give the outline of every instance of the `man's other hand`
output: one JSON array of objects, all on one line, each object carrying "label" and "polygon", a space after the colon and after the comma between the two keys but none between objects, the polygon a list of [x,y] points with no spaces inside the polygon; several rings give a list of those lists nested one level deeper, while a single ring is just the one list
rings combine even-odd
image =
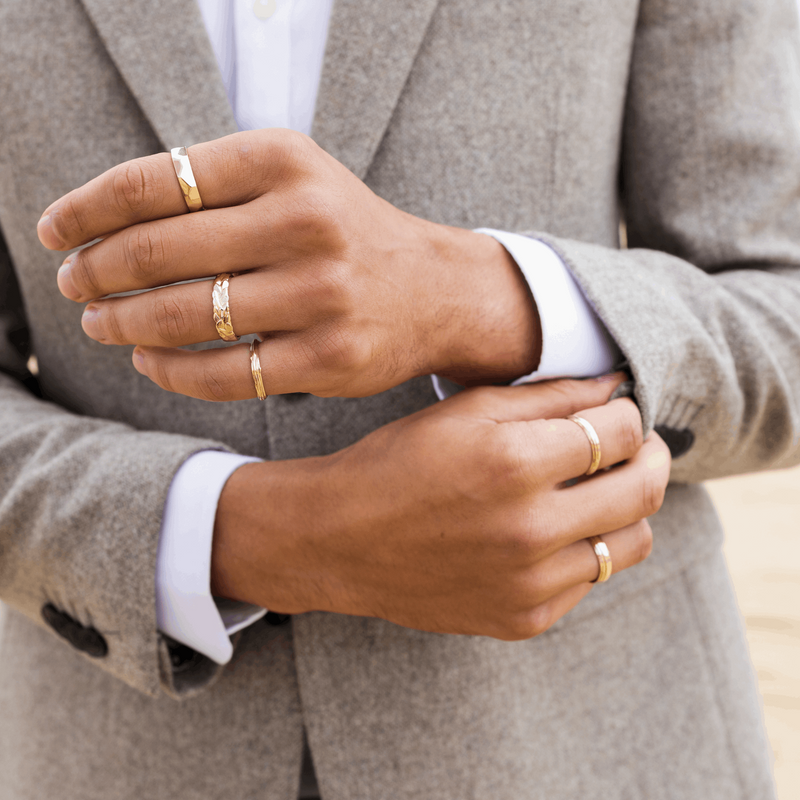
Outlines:
[{"label": "man's other hand", "polygon": [[[57,279],[63,296],[87,304],[82,323],[87,335],[105,344],[139,345],[133,354],[136,368],[165,389],[208,400],[235,400],[255,397],[246,343],[199,353],[179,350],[180,346],[217,339],[209,281],[179,283],[238,272],[230,282],[230,311],[236,335],[258,334],[264,339],[259,349],[267,395],[306,391],[320,396],[368,396],[417,376],[436,373],[465,384],[506,382],[532,371],[538,365],[541,337],[538,315],[523,276],[501,245],[486,235],[425,221],[391,206],[305,135],[286,130],[272,129],[237,134],[190,148],[189,153],[205,210],[189,215],[168,152],[119,165],[49,206],[38,225],[40,240],[50,249],[69,250],[102,237],[101,241],[67,257]],[[152,291],[112,299],[108,295],[147,289]]]},{"label": "man's other hand", "polygon": [[[651,531],[645,518],[659,510],[670,473],[670,451],[654,432],[643,444],[640,414],[630,399],[607,400],[623,377],[602,381],[559,381],[522,387],[473,389],[377,430],[349,448],[331,456],[244,466],[234,473],[223,491],[216,520],[212,565],[212,592],[286,613],[321,610],[386,619],[407,627],[436,632],[485,635],[510,640],[528,638],[544,631],[585,596],[599,572],[598,561],[586,537],[604,534],[616,573],[642,561],[651,551]],[[596,428],[602,446],[601,472],[582,479],[591,462],[591,448],[583,430],[564,416],[578,412]]]}]

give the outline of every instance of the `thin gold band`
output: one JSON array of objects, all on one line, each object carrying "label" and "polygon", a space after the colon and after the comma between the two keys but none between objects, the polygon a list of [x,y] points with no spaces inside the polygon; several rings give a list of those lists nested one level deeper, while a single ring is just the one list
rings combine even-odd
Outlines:
[{"label": "thin gold band", "polygon": [[185,202],[190,212],[203,210],[203,205],[197,185],[189,159],[186,147],[177,147],[170,150],[176,175],[182,191]]},{"label": "thin gold band", "polygon": [[221,339],[229,342],[238,341],[240,337],[235,334],[232,324],[230,309],[229,287],[230,281],[234,275],[230,273],[222,273],[216,276],[212,289],[213,316],[216,330]]},{"label": "thin gold band", "polygon": [[588,421],[581,417],[576,415],[570,415],[566,418],[572,421],[578,425],[585,433],[589,441],[591,448],[591,463],[585,475],[589,476],[595,473],[600,465],[601,457],[601,450],[599,438],[594,428]]},{"label": "thin gold band", "polygon": [[259,342],[257,339],[251,342],[250,347],[250,361],[251,371],[258,399],[262,401],[266,400],[267,395],[264,387],[260,361],[256,347]]},{"label": "thin gold band", "polygon": [[612,560],[607,545],[600,536],[591,536],[586,539],[592,547],[599,564],[599,572],[598,576],[592,583],[606,582],[612,574],[613,568]]}]

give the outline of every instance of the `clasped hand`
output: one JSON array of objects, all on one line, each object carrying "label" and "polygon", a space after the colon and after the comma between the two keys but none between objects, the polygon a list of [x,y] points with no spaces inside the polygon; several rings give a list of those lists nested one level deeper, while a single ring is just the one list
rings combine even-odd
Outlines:
[{"label": "clasped hand", "polygon": [[[502,382],[526,373],[537,363],[540,340],[537,311],[517,267],[491,237],[427,222],[394,208],[303,135],[275,130],[239,134],[191,148],[192,165],[207,210],[189,215],[167,153],[122,164],[52,204],[39,223],[39,237],[48,248],[66,250],[103,238],[66,259],[57,279],[64,296],[88,304],[82,322],[87,335],[106,344],[135,344],[135,368],[166,389],[209,400],[236,400],[255,396],[245,344],[197,352],[177,348],[216,339],[208,278],[225,271],[238,273],[230,284],[230,307],[236,333],[262,335],[260,354],[267,393],[307,392],[319,395],[362,396],[380,392],[413,377],[435,372],[465,384]],[[422,630],[520,639],[539,634],[581,600],[598,574],[598,560],[583,538],[604,534],[617,572],[641,561],[650,552],[651,532],[645,518],[659,509],[670,473],[669,451],[655,433],[643,444],[640,413],[629,399],[606,403],[623,376],[604,381],[562,381],[517,388],[476,388],[377,430],[347,449],[326,457],[247,465],[234,472],[221,495],[215,522],[211,580],[213,593],[291,613],[318,610],[379,617]],[[579,411],[598,430],[606,471],[582,481],[591,459],[585,432],[563,417]],[[122,298],[107,295],[145,289],[151,290]]]},{"label": "clasped hand", "polygon": [[[57,276],[60,290],[68,299],[88,303],[81,324],[89,337],[106,344],[135,345],[134,366],[164,389],[207,400],[239,400],[255,396],[246,344],[198,352],[179,350],[180,346],[216,340],[210,282],[197,279],[238,272],[230,284],[230,310],[236,334],[260,334],[259,352],[267,395],[306,391],[320,396],[363,396],[376,394],[416,376],[437,373],[464,383],[505,381],[532,370],[539,346],[538,317],[522,276],[501,245],[487,236],[426,221],[396,209],[301,133],[272,129],[237,134],[190,148],[189,155],[206,210],[189,215],[168,153],[159,154],[121,164],[50,205],[38,226],[40,240],[51,249],[69,250],[103,236],[103,240],[67,257]],[[154,290],[112,299],[108,295],[148,289]]]},{"label": "clasped hand", "polygon": [[[243,466],[231,477],[218,510],[214,538],[212,590],[216,593],[288,613],[322,610],[386,619],[407,627],[443,633],[481,634],[508,640],[529,638],[547,629],[585,596],[599,572],[598,559],[584,538],[604,534],[616,573],[642,561],[650,552],[652,536],[646,517],[656,512],[663,500],[670,469],[669,450],[655,433],[643,444],[641,420],[636,404],[625,398],[604,405],[623,376],[604,381],[562,381],[521,387],[472,389],[379,429],[352,446],[331,456]],[[563,416],[578,412],[594,426],[602,443],[601,469],[613,468],[580,481],[592,458],[584,431]]]}]

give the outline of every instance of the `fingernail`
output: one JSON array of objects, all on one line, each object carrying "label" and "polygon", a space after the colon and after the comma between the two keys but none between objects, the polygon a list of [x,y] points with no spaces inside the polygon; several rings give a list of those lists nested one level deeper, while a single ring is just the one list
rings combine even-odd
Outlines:
[{"label": "fingernail", "polygon": [[81,321],[82,327],[85,333],[92,338],[96,338],[96,324],[100,314],[99,308],[92,306],[87,306],[83,313]]},{"label": "fingernail", "polygon": [[616,372],[598,376],[600,377],[595,378],[595,381],[601,383],[613,382],[623,380],[626,378],[625,374],[621,372]]},{"label": "fingernail", "polygon": [[133,353],[133,363],[136,370],[144,375],[144,353],[137,348]]},{"label": "fingernail", "polygon": [[76,255],[73,253],[67,257],[59,268],[57,275],[57,282],[59,289],[63,295],[69,299],[76,300],[80,299],[80,294],[76,289],[71,279],[71,267]]},{"label": "fingernail", "polygon": [[60,239],[55,233],[53,229],[51,214],[47,214],[41,218],[37,224],[37,233],[41,243],[49,249],[58,249],[62,247],[62,243]]}]

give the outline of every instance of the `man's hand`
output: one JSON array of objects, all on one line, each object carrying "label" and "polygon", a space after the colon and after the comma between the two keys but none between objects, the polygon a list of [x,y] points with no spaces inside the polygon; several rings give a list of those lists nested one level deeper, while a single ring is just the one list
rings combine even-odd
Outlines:
[{"label": "man's hand", "polygon": [[[616,573],[643,560],[651,549],[651,532],[645,518],[660,508],[670,472],[669,450],[655,433],[642,445],[641,420],[636,406],[627,398],[605,403],[620,379],[609,381],[562,381],[525,387],[473,389],[375,431],[354,445],[332,456],[245,466],[234,473],[223,491],[216,519],[212,564],[212,592],[287,613],[321,610],[383,618],[407,627],[438,632],[486,635],[503,639],[525,639],[542,632],[581,600],[599,574],[598,560],[585,537],[604,533]],[[591,449],[584,431],[563,416],[580,411],[596,429],[602,445],[602,468],[616,466],[572,485],[590,466]]]},{"label": "man's hand", "polygon": [[[267,394],[307,392],[323,396],[365,396],[380,392],[416,376],[437,373],[466,384],[505,382],[531,371],[538,364],[541,337],[536,309],[521,273],[501,245],[490,237],[421,220],[390,205],[301,133],[273,129],[238,134],[189,148],[192,165],[206,210],[188,215],[169,153],[138,159],[112,169],[49,206],[38,226],[40,240],[51,249],[69,250],[103,236],[103,240],[68,257],[57,278],[61,292],[72,301],[89,302],[82,321],[86,334],[103,343],[140,345],[133,354],[135,367],[165,389],[209,400],[234,400],[255,397],[246,344],[202,352],[181,351],[179,346],[218,339],[213,319],[210,282],[171,285],[224,272],[240,273],[230,282],[230,310],[237,335],[258,333],[265,339],[259,348]],[[166,286],[135,296],[101,299],[107,295]]]}]

